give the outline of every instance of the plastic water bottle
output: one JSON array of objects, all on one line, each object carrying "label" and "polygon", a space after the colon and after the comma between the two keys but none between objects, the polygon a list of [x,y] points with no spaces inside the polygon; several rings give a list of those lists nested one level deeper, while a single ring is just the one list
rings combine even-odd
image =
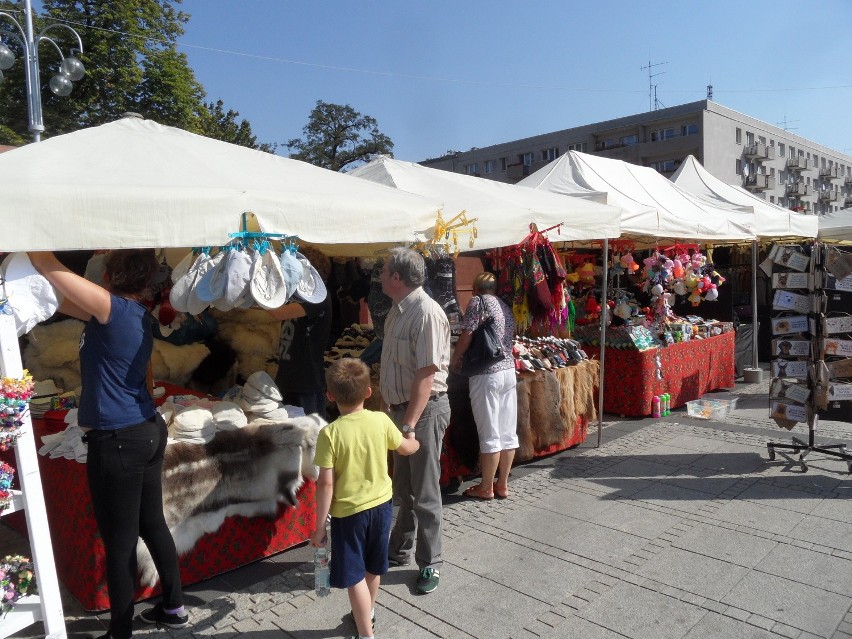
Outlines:
[{"label": "plastic water bottle", "polygon": [[318,597],[324,597],[330,595],[330,572],[329,565],[330,551],[326,547],[315,548],[314,561],[315,585],[315,591]]},{"label": "plastic water bottle", "polygon": [[664,416],[669,416],[671,413],[671,405],[670,407],[671,396],[669,393],[665,393],[664,406],[665,406],[664,411]]},{"label": "plastic water bottle", "polygon": [[659,396],[654,396],[652,399],[652,418],[659,418],[661,415],[661,400]]}]

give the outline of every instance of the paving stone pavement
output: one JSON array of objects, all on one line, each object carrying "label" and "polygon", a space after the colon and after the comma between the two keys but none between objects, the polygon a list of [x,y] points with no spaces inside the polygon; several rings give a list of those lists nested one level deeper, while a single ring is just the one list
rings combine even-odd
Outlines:
[{"label": "paving stone pavement", "polygon": [[[718,397],[738,396],[738,407],[724,424],[688,418],[683,408],[664,419],[606,421],[599,449],[594,428],[584,445],[514,469],[509,500],[481,502],[445,495],[445,562],[438,591],[426,596],[416,594],[414,567],[395,568],[383,579],[377,607],[376,637],[471,639],[610,639],[681,639],[764,637],[852,639],[852,479],[843,460],[812,454],[805,474],[796,459],[779,450],[775,461],[767,461],[767,441],[788,442],[791,435],[768,419],[767,382],[743,385]],[[183,630],[139,629],[135,637],[227,637],[320,639],[353,635],[346,592],[337,591],[320,600],[314,593],[310,549],[303,546],[187,589],[194,624]],[[84,612],[67,594],[64,598],[69,633],[104,633],[104,616]],[[852,445],[852,424],[823,421],[819,436]],[[0,536],[4,549],[25,543],[5,529]],[[40,637],[37,623],[15,637]],[[807,429],[799,426],[791,433],[806,438]]]}]

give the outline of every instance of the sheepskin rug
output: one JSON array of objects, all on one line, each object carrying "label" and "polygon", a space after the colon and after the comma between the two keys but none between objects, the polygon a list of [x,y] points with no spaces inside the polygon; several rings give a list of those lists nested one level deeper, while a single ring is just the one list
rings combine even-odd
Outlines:
[{"label": "sheepskin rug", "polygon": [[[319,474],[313,460],[318,433],[327,423],[316,414],[279,421],[256,420],[243,428],[219,432],[206,444],[174,443],[166,448],[163,475],[163,497],[165,518],[174,538],[179,556],[189,551],[204,534],[215,532],[229,515],[276,517],[280,502],[292,507],[297,504],[297,493],[306,478],[315,480]],[[138,568],[142,585],[153,586],[159,578],[153,559],[141,539],[137,545]]]},{"label": "sheepskin rug", "polygon": [[244,380],[257,371],[266,371],[273,379],[277,372],[278,347],[281,323],[264,310],[258,309],[236,309],[225,312],[211,309],[211,313],[217,322],[219,337],[233,348],[237,354],[237,372]]},{"label": "sheepskin rug", "polygon": [[[81,384],[78,349],[84,323],[74,319],[35,326],[27,338],[28,342],[23,354],[23,364],[37,380],[53,379],[58,387],[68,391],[78,388]],[[178,346],[155,338],[152,356],[154,378],[184,387],[188,384],[192,373],[210,353],[209,349],[202,343]]]}]

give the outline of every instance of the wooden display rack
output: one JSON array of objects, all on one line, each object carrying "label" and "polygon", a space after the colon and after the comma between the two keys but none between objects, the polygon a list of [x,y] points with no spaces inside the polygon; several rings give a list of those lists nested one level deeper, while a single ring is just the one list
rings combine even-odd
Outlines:
[{"label": "wooden display rack", "polygon": [[[21,630],[38,621],[43,621],[46,636],[50,639],[65,639],[66,633],[63,610],[47,518],[31,418],[27,410],[23,418],[24,423],[15,446],[20,491],[15,495],[12,504],[2,515],[21,510],[25,513],[38,594],[23,597],[16,602],[15,607],[0,620],[0,637],[6,637]],[[0,314],[0,372],[4,377],[23,378],[23,370],[14,317]]]}]

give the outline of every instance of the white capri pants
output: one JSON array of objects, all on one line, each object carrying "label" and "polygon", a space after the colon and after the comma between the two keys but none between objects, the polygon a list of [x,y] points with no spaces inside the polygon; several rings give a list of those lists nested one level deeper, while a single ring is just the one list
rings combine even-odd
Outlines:
[{"label": "white capri pants", "polygon": [[514,367],[494,373],[473,376],[469,378],[469,392],[472,409],[479,437],[480,453],[494,453],[519,447],[517,432],[517,398],[516,389],[517,381]]}]

